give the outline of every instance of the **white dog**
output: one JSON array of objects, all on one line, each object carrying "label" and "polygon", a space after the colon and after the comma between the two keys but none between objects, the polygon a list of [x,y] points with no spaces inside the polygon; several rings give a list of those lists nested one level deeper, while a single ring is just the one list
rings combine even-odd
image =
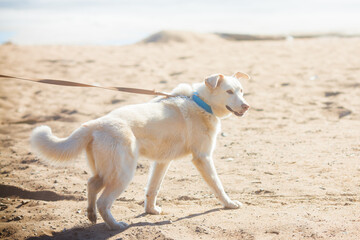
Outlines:
[{"label": "white dog", "polygon": [[[96,223],[96,205],[105,222],[110,229],[119,229],[124,228],[128,225],[123,222],[117,222],[110,212],[110,208],[115,200],[126,188],[134,176],[139,155],[154,160],[149,179],[146,192],[145,211],[150,214],[160,214],[161,210],[156,204],[156,198],[162,181],[171,161],[189,154],[193,156],[192,161],[217,198],[218,198],[225,208],[239,208],[242,204],[237,201],[232,201],[225,192],[216,172],[212,157],[215,146],[216,137],[220,130],[220,119],[229,116],[232,112],[237,116],[242,116],[250,108],[243,96],[243,88],[238,79],[249,79],[248,74],[238,72],[231,76],[226,76],[218,74],[207,77],[204,82],[192,85],[181,84],[172,91],[173,98],[158,97],[148,103],[124,106],[101,118],[87,122],[77,129],[68,138],[58,138],[52,134],[51,129],[46,126],[37,127],[33,132],[31,138],[32,145],[39,155],[47,159],[60,163],[68,162],[73,159],[86,149],[87,159],[93,175],[88,181],[88,217],[91,222]],[[104,189],[97,202],[97,194]]]}]

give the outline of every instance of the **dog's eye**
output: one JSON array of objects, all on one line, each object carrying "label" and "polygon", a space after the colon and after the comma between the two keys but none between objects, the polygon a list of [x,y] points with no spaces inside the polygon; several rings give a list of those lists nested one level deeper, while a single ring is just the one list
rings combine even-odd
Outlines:
[{"label": "dog's eye", "polygon": [[243,93],[243,89],[241,89],[240,92]]},{"label": "dog's eye", "polygon": [[225,91],[229,94],[233,94],[234,92],[231,90],[230,90]]}]

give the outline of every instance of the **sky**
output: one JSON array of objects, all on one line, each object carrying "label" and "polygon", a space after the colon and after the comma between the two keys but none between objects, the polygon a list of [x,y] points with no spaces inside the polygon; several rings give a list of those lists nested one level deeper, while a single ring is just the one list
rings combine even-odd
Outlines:
[{"label": "sky", "polygon": [[9,41],[18,44],[65,44],[88,45],[119,45],[135,43],[156,32],[163,30],[181,30],[201,32],[211,32],[270,35],[274,34],[289,35],[296,34],[327,33],[360,34],[360,0],[354,0],[231,0],[224,0],[220,1],[210,0],[82,0],[0,0],[0,44]]}]

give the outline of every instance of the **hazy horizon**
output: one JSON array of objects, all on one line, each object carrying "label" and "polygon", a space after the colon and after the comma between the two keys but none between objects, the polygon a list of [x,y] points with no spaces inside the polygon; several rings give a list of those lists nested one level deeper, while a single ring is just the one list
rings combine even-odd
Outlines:
[{"label": "hazy horizon", "polygon": [[279,34],[285,35],[300,34],[323,33],[359,34],[360,19],[357,15],[360,11],[360,2],[352,0],[328,0],[298,1],[290,0],[262,1],[258,0],[248,1],[225,0],[220,2],[216,1],[200,1],[193,0],[175,1],[155,0],[150,2],[143,0],[126,1],[104,0],[54,0],[50,1],[42,0],[0,0],[0,44],[9,41],[19,44],[96,44],[107,45],[135,43],[156,32],[163,30],[181,30],[201,32],[211,32],[272,35]]}]

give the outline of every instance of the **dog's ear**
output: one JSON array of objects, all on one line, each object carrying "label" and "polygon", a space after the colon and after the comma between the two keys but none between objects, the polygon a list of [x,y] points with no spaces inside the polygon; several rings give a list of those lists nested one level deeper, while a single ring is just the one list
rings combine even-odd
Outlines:
[{"label": "dog's ear", "polygon": [[223,81],[224,77],[224,75],[220,74],[215,74],[217,75],[212,75],[206,78],[205,79],[205,83],[207,87],[211,89],[215,89],[216,87],[220,85],[221,81]]},{"label": "dog's ear", "polygon": [[247,74],[242,72],[237,72],[233,74],[233,77],[237,78],[239,80],[245,78],[243,79],[249,80],[250,78],[251,77]]}]

